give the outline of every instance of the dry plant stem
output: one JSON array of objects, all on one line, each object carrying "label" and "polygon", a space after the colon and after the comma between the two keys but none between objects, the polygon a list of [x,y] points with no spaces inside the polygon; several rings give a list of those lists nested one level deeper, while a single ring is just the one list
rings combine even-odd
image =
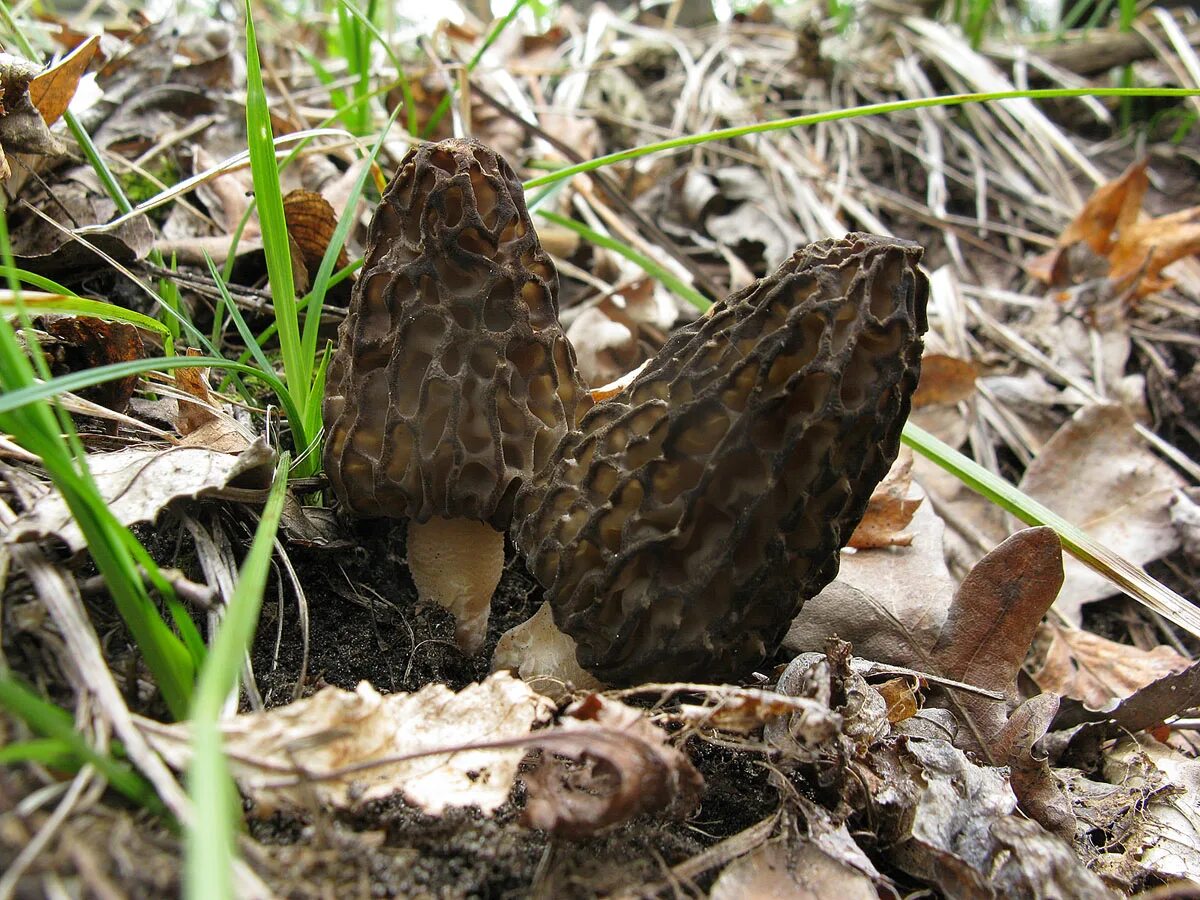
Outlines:
[{"label": "dry plant stem", "polygon": [[452,613],[456,620],[456,641],[464,652],[473,655],[480,650],[486,638],[491,599],[501,577],[504,561],[504,535],[483,522],[461,518],[450,519],[435,517],[423,523],[410,519],[407,535],[408,566],[421,600],[438,604]]}]

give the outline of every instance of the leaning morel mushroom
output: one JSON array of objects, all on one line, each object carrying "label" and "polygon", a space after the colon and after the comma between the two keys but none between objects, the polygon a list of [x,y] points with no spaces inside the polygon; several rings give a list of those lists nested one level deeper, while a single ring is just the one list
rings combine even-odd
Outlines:
[{"label": "leaning morel mushroom", "polygon": [[649,680],[722,679],[744,676],[774,651],[799,607],[836,576],[840,550],[863,514],[869,495],[892,463],[918,378],[928,285],[917,265],[923,251],[910,243],[858,233],[798,250],[779,270],[718,304],[710,314],[674,334],[640,374],[614,398],[598,403],[565,440],[556,466],[520,496],[514,521],[518,546],[546,591],[556,625],[576,642],[579,664],[608,684],[626,684]]},{"label": "leaning morel mushroom", "polygon": [[353,293],[329,375],[323,414],[329,430],[323,460],[335,494],[350,511],[363,517],[408,517],[408,562],[420,596],[446,606],[457,618],[459,644],[474,653],[484,641],[490,600],[503,568],[504,537],[519,488],[535,473],[547,467],[562,436],[575,425],[576,408],[585,393],[576,375],[574,355],[557,320],[557,275],[532,226],[519,179],[502,157],[470,139],[415,146],[405,157],[370,224],[364,267]]}]

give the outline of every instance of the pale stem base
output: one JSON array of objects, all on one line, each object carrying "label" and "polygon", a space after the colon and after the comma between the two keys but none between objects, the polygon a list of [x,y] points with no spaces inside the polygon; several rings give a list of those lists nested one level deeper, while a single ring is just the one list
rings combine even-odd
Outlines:
[{"label": "pale stem base", "polygon": [[408,565],[421,600],[436,603],[452,613],[457,621],[456,640],[463,652],[472,655],[478,653],[486,638],[491,599],[500,579],[504,563],[504,534],[481,522],[467,519],[434,518],[425,523],[409,522],[407,542]]}]

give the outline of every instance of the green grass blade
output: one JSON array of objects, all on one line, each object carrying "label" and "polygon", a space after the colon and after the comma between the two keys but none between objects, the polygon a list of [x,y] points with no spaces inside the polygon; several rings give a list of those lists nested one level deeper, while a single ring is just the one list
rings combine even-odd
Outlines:
[{"label": "green grass blade", "polygon": [[24,721],[33,731],[65,748],[78,762],[91,764],[112,786],[138,805],[156,812],[161,812],[163,808],[151,786],[127,765],[95,750],[76,732],[73,719],[67,712],[39,696],[11,677],[0,675],[0,706]]},{"label": "green grass blade", "polygon": [[[110,321],[123,322],[170,338],[171,332],[165,324],[149,316],[103,301],[81,298],[69,292],[39,294],[22,291],[20,303],[31,313],[46,312],[92,317]],[[11,291],[0,291],[0,314],[16,314],[19,304]]]},{"label": "green grass blade", "polygon": [[1066,550],[1083,563],[1119,586],[1136,600],[1196,636],[1200,637],[1200,609],[1146,574],[1142,570],[1097,542],[1080,529],[1047,507],[1022,492],[1016,487],[910,422],[905,426],[902,437],[904,442],[952,474],[969,487],[1027,524],[1049,526],[1057,532]]},{"label": "green grass blade", "polygon": [[[468,74],[474,71],[486,52],[503,33],[515,18],[528,0],[517,0],[510,9],[493,27],[483,42],[466,65],[466,70]],[[426,139],[432,134],[437,125],[448,111],[453,100],[453,91],[448,91],[431,115],[422,132],[421,136]]]},{"label": "green grass blade", "polygon": [[[70,391],[76,391],[112,380],[153,371],[168,371],[180,368],[194,368],[209,367],[229,370],[252,376],[262,381],[276,393],[299,445],[306,446],[309,440],[299,406],[295,405],[283,382],[273,373],[264,371],[254,366],[217,357],[202,356],[178,357],[151,358],[110,364],[11,389],[0,395],[0,416],[27,405]],[[6,320],[0,319],[6,325]]]},{"label": "green grass blade", "polygon": [[310,383],[313,360],[305,360],[302,352],[289,241],[285,218],[268,103],[264,87],[250,0],[245,1],[246,26],[247,90],[246,117],[252,175],[270,286],[284,363],[284,380],[296,406],[304,407]]},{"label": "green grass blade", "polygon": [[220,303],[228,313],[244,343],[258,365],[264,371],[273,371],[273,367],[259,344],[255,339],[253,334],[229,292],[226,282],[210,256],[205,252],[205,259],[212,277],[220,295]]},{"label": "green grass blade", "polygon": [[271,491],[249,551],[243,563],[236,586],[198,682],[191,713],[193,753],[188,775],[188,787],[196,814],[186,836],[184,896],[198,900],[222,900],[233,897],[232,873],[238,812],[237,795],[222,748],[219,718],[224,701],[237,684],[238,674],[256,628],[273,548],[286,494],[289,458],[286,452],[280,456]]},{"label": "green grass blade", "polygon": [[735,126],[698,134],[669,139],[612,153],[577,164],[566,166],[546,175],[536,177],[523,184],[527,191],[606,166],[668,150],[694,146],[716,140],[724,140],[829,122],[924,108],[1013,99],[1049,99],[1083,97],[1187,97],[1200,95],[1200,89],[1166,88],[1075,88],[1069,89],[1040,89],[958,94],[884,102],[793,117],[748,125]]},{"label": "green grass blade", "polygon": [[539,209],[536,214],[544,219],[569,230],[592,243],[606,248],[623,256],[636,264],[648,274],[662,282],[667,288],[694,305],[702,311],[707,310],[712,304],[710,300],[692,286],[679,278],[659,263],[621,242],[593,230],[574,220],[548,210]]}]

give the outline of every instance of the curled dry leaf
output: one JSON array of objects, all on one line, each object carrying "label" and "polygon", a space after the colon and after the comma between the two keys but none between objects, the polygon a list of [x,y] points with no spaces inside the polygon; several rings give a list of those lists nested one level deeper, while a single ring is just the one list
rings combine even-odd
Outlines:
[{"label": "curled dry leaf", "polygon": [[975,365],[969,361],[942,353],[925,353],[922,359],[921,378],[913,398],[914,409],[936,405],[955,404],[974,395],[977,372]]},{"label": "curled dry leaf", "polygon": [[77,90],[80,81],[94,57],[100,42],[100,35],[92,35],[54,65],[34,78],[29,85],[30,99],[47,125],[53,125],[66,111]]},{"label": "curled dry leaf", "polygon": [[1149,181],[1146,171],[1148,158],[1134,163],[1117,178],[1099,187],[1060,236],[1053,250],[1027,263],[1029,274],[1051,285],[1061,285],[1091,277],[1095,257],[1102,257],[1108,280],[1114,291],[1121,292],[1132,289],[1135,298],[1141,298],[1170,286],[1173,282],[1161,274],[1171,263],[1200,251],[1200,207],[1189,208],[1156,218],[1144,218],[1141,213],[1142,203]]},{"label": "curled dry leaf", "polygon": [[[321,194],[309,190],[297,189],[288,193],[283,199],[283,204],[288,233],[298,247],[311,280],[316,274],[337,227],[337,216],[332,206]],[[345,247],[339,249],[334,271],[344,268],[349,262]]]},{"label": "curled dry leaf", "polygon": [[[176,427],[181,435],[188,435],[211,422],[216,418],[213,408],[214,404],[207,379],[208,370],[204,368],[178,368],[173,374],[173,379],[177,388],[184,393],[195,398],[197,402],[182,399],[178,400],[178,415],[176,419]],[[199,351],[189,348],[188,355],[198,355]]]},{"label": "curled dry leaf", "polygon": [[895,724],[906,720],[917,714],[919,708],[912,678],[896,677],[876,686],[876,688],[887,704],[887,716],[889,723]]},{"label": "curled dry leaf", "polygon": [[[1133,418],[1121,406],[1095,405],[1083,408],[1067,421],[1034,459],[1021,481],[1020,489],[1090,534],[1094,539],[1139,566],[1160,558],[1177,547],[1180,539],[1169,515],[1170,498],[1185,484],[1173,469],[1153,454],[1135,430]],[[1070,557],[1064,561],[1065,581],[1055,608],[1074,625],[1080,624],[1082,605],[1118,592],[1112,582]]]},{"label": "curled dry leaf", "polygon": [[1135,864],[1145,872],[1161,879],[1185,879],[1193,883],[1200,881],[1200,762],[1186,757],[1146,735],[1141,735],[1134,741],[1126,741],[1105,758],[1105,776],[1111,783],[1143,789],[1143,801],[1138,806],[1138,814],[1131,819],[1129,831],[1123,835],[1124,864]]},{"label": "curled dry leaf", "polygon": [[903,531],[909,524],[924,498],[919,488],[914,497],[911,474],[913,459],[912,451],[905,446],[901,451],[888,474],[873,491],[868,502],[867,511],[851,536],[848,546],[858,549],[867,549],[891,546],[910,546],[914,535]]},{"label": "curled dry leaf", "polygon": [[544,756],[533,771],[522,776],[529,793],[522,819],[525,824],[566,838],[582,838],[643,813],[670,809],[683,816],[694,808],[704,781],[685,755],[667,742],[667,734],[650,722],[642,711],[593,693],[569,709],[559,728],[537,734],[536,741]]},{"label": "curled dry leaf", "polygon": [[[225,747],[235,779],[263,816],[277,809],[308,810],[314,798],[325,807],[348,809],[398,794],[427,813],[439,814],[449,807],[476,806],[489,813],[506,802],[526,747],[519,741],[550,715],[549,702],[506,673],[497,673],[456,693],[441,684],[429,684],[416,693],[381,695],[365,681],[353,692],[327,686],[312,697],[263,712],[236,716],[222,722]],[[147,724],[151,744],[176,768],[186,768],[191,754],[188,726]],[[472,750],[473,746],[512,741],[516,746]]]},{"label": "curled dry leaf", "polygon": [[4,154],[16,152],[40,155],[60,155],[65,151],[61,144],[52,134],[30,97],[30,85],[41,67],[26,60],[0,52],[0,180],[6,180],[12,172]]},{"label": "curled dry leaf", "polygon": [[1031,675],[1041,689],[1082,701],[1089,707],[1097,710],[1106,706],[1114,699],[1123,699],[1159,679],[1183,671],[1189,667],[1190,661],[1170,647],[1160,646],[1147,650],[1115,642],[1092,633],[1047,622],[1041,628],[1042,636],[1049,641],[1041,665]]},{"label": "curled dry leaf", "polygon": [[[237,456],[198,447],[178,447],[151,449],[131,448],[109,453],[87,454],[87,463],[101,495],[119,521],[124,525],[152,521],[171,502],[185,498],[195,498],[234,486],[263,487],[269,482],[276,454],[260,437],[255,443]],[[57,536],[73,551],[80,550],[87,544],[62,495],[55,490],[38,502],[37,507],[21,516],[4,538],[6,543]]]},{"label": "curled dry leaf", "polygon": [[835,896],[842,900],[875,900],[879,895],[872,880],[855,868],[825,851],[820,845],[804,840],[788,841],[772,841],[764,844],[733,862],[724,869],[709,893],[710,900],[817,900]]},{"label": "curled dry leaf", "polygon": [[[107,322],[96,318],[83,316],[47,316],[42,318],[42,328],[56,340],[44,347],[50,360],[52,374],[59,375],[115,363],[145,358],[145,349],[138,329],[132,325],[120,322]],[[140,379],[136,374],[114,380],[80,391],[80,396],[122,413],[127,408]]]}]

